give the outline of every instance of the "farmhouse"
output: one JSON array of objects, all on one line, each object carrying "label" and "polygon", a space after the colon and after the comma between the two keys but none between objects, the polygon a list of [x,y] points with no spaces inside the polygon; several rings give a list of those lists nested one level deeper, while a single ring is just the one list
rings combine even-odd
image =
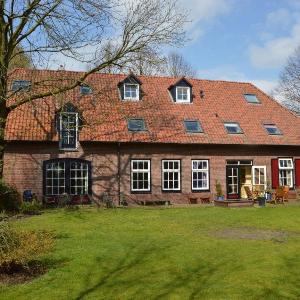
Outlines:
[{"label": "farmhouse", "polygon": [[[88,77],[84,84],[70,91],[25,103],[11,112],[6,125],[5,137],[7,142],[4,159],[4,177],[7,183],[15,186],[21,192],[29,189],[41,199],[67,193],[73,197],[89,195],[98,201],[106,192],[118,203],[121,195],[129,203],[139,203],[145,201],[164,200],[173,203],[187,203],[192,195],[199,198],[214,197],[216,181],[221,184],[226,199],[246,199],[245,186],[263,191],[270,187],[289,186],[291,190],[300,185],[300,119],[253,85],[249,83],[182,78],[104,74],[93,74]],[[18,101],[36,91],[46,91],[80,77],[80,72],[17,69],[10,74],[10,87],[14,95],[10,101]]]}]

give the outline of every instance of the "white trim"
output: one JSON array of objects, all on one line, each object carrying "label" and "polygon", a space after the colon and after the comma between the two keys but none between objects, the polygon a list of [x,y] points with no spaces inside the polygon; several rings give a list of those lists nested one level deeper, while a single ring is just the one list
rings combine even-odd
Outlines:
[{"label": "white trim", "polygon": [[[151,160],[149,159],[132,159],[131,162],[131,191],[134,192],[147,192],[151,191]],[[148,187],[147,189],[143,188],[144,189],[134,188],[133,185],[133,181],[134,183],[133,177],[133,173],[137,173],[137,174],[141,173],[144,174],[148,174]],[[140,168],[134,169],[133,168],[133,164],[135,161],[138,165],[138,163],[141,162],[145,163],[146,161],[148,164],[148,168],[144,169],[138,169]],[[137,180],[136,179],[137,183],[139,182],[138,178]],[[143,177],[143,181],[145,181],[144,179],[144,175]]]},{"label": "white trim", "polygon": [[[167,160],[162,160],[162,182],[162,190],[165,191],[180,191],[181,189],[181,161],[177,159],[172,160],[165,159]],[[178,188],[164,188],[164,174],[166,173],[168,174],[173,173],[173,176],[176,172],[178,175],[178,180],[175,181],[178,181]],[[166,162],[170,163],[171,162],[177,162],[178,164],[178,168],[175,168],[169,169],[169,167],[165,169],[164,167],[164,163]],[[174,176],[172,180],[169,179],[169,175],[167,180],[168,182],[168,183],[172,181],[174,184]],[[169,187],[169,184],[168,185]]]},{"label": "white trim", "polygon": [[[253,167],[252,165],[252,186],[259,185],[264,185],[264,190],[266,190],[267,186],[267,179],[266,166],[258,166],[254,165]],[[260,181],[261,181],[259,176],[259,183],[255,183],[255,169],[263,169],[264,171],[264,184],[261,184]]]},{"label": "white trim", "polygon": [[[175,92],[176,96],[175,95],[176,102],[181,103],[191,103],[190,90],[191,88],[190,87],[176,86]],[[178,99],[178,90],[179,88],[186,89],[187,91],[187,100]]]},{"label": "white trim", "polygon": [[[291,182],[289,186],[291,188],[295,187],[294,186],[294,166],[293,159],[291,158],[279,158],[278,161],[279,175],[278,173],[279,179],[279,185],[282,186],[284,185],[280,183],[282,179],[281,176],[281,171],[285,171],[290,173],[291,175]],[[291,166],[285,167],[280,166],[280,162],[283,161],[289,161],[291,164]]]},{"label": "white trim", "polygon": [[[192,190],[194,191],[209,190],[210,188],[209,171],[209,160],[205,159],[200,159],[196,160],[193,160],[191,161],[192,165],[192,179],[191,177],[192,185]],[[207,185],[205,187],[199,188],[194,188],[193,183],[194,179],[193,178],[193,173],[195,172],[201,172],[206,173],[207,179],[206,177],[206,181]],[[206,162],[207,166],[207,168],[203,169],[197,169],[199,168],[194,169],[193,163],[195,162]],[[204,183],[204,180],[203,181]]]},{"label": "white trim", "polygon": [[[59,130],[59,148],[60,150],[69,151],[76,151],[78,147],[78,113],[76,112],[61,112],[59,116],[59,121],[60,125]],[[74,114],[76,115],[76,119],[75,122],[76,122],[75,127],[75,147],[73,148],[63,148],[62,145],[62,118],[63,114]]]},{"label": "white trim", "polygon": [[[123,88],[124,95],[123,100],[126,100],[139,101],[139,84],[131,83],[124,83]],[[136,96],[135,98],[131,97],[126,97],[126,86],[135,86],[137,87]]]}]

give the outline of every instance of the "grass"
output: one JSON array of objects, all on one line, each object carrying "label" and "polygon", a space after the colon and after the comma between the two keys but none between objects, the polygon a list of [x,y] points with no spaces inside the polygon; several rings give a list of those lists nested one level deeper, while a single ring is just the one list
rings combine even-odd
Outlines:
[{"label": "grass", "polygon": [[[84,208],[77,211],[68,212],[64,210],[47,211],[42,215],[16,221],[14,226],[22,228],[49,230],[56,235],[55,248],[43,258],[51,267],[47,273],[31,282],[14,286],[0,285],[0,299],[165,299],[300,299],[300,221],[300,206],[230,209],[207,207],[160,209],[127,209],[97,210],[93,208]],[[285,239],[266,238],[266,231],[285,232]],[[238,235],[238,229],[253,231],[250,239]],[[225,230],[235,230],[234,235],[218,234]],[[261,229],[265,233],[262,239],[259,233]]]}]

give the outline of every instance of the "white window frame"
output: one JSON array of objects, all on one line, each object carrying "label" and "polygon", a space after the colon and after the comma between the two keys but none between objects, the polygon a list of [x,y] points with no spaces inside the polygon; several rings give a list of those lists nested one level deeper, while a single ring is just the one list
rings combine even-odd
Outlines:
[{"label": "white window frame", "polygon": [[[63,189],[63,193],[65,193],[66,187],[66,167],[65,162],[57,161],[53,162],[51,162],[46,165],[45,176],[45,194],[48,196],[54,196],[62,194],[59,191],[61,189]],[[60,177],[60,170],[63,170],[63,177]],[[58,185],[54,185],[54,180],[58,181]],[[59,193],[54,193],[54,189],[57,189]],[[48,172],[51,172],[51,176],[49,178],[48,176]],[[55,172],[57,172],[57,177],[53,177]],[[49,193],[48,192],[49,188],[53,192]],[[51,185],[48,185],[48,181],[51,181]],[[64,181],[62,185],[60,185],[60,181]],[[61,169],[59,168],[62,167]]]},{"label": "white window frame", "polygon": [[[86,162],[76,161],[72,161],[70,162],[70,166],[69,183],[70,195],[84,195],[88,194],[89,182],[89,166]],[[80,179],[84,184],[77,184]],[[83,193],[78,193],[78,189],[79,190],[82,189]],[[77,165],[74,169],[72,166],[73,163]],[[81,175],[78,178],[77,174],[79,171]],[[74,180],[76,184],[72,185],[72,184],[72,180]],[[72,176],[72,172],[74,172],[75,176]],[[72,189],[74,189],[75,193],[72,193]]]},{"label": "white window frame", "polygon": [[[278,159],[279,177],[279,185],[282,186],[283,186],[282,182],[281,171],[289,171],[289,172],[291,175],[291,182],[289,186],[291,188],[295,187],[294,186],[294,166],[293,159],[291,158],[280,158]],[[283,168],[280,164],[281,161],[289,161],[291,164],[291,166],[284,167],[283,165]]]},{"label": "white window frame", "polygon": [[[239,123],[235,122],[224,122],[224,126],[226,130],[227,133],[230,134],[243,134],[243,131]],[[235,127],[239,129],[241,131],[237,132],[229,132],[228,128],[227,130],[227,124],[229,128],[230,127]]]},{"label": "white window frame", "polygon": [[[262,185],[264,186],[264,190],[266,190],[267,186],[267,179],[266,166],[252,166],[252,186],[262,186]],[[259,180],[258,184],[255,180],[256,179],[255,176],[255,169],[263,169],[264,171],[264,183],[261,183],[261,178],[259,175]]]},{"label": "white window frame", "polygon": [[[150,192],[151,190],[151,160],[149,159],[132,159],[131,162],[131,191],[134,192]],[[133,179],[133,174],[136,173],[138,174],[141,173],[143,174],[143,181],[145,181],[144,178],[144,174],[148,174],[148,188],[144,188],[140,189],[137,187],[138,188],[134,188],[133,184],[134,180]],[[138,168],[138,164],[142,162],[144,164],[145,162],[148,163],[148,168],[146,169],[140,169]],[[134,163],[137,163],[137,169],[134,169],[133,166]],[[137,178],[137,182],[139,181]],[[137,185],[138,187],[138,184]]]},{"label": "white window frame", "polygon": [[[176,89],[176,102],[183,103],[190,103],[190,87],[177,86]],[[186,101],[185,99],[179,99],[178,96],[179,92],[178,94],[178,89],[186,89],[187,91],[187,97]]]},{"label": "white window frame", "polygon": [[[192,190],[195,191],[206,191],[210,189],[209,166],[209,160],[205,159],[198,159],[196,160],[192,160],[192,166],[191,164],[192,172],[192,178],[191,176],[192,184]],[[197,177],[198,177],[198,173],[201,173],[199,172],[206,173],[206,186],[201,188],[196,187],[195,188],[193,184],[194,182],[194,173],[197,173]],[[198,164],[200,162],[206,162],[206,164],[207,168],[200,169],[196,168],[194,168],[194,163],[196,163],[198,167]],[[198,178],[197,179],[198,181]]]},{"label": "white window frame", "polygon": [[[78,146],[78,113],[76,112],[61,112],[59,116],[60,124],[59,141],[59,146],[60,150],[68,150],[72,151],[73,150],[77,150]],[[64,115],[76,115],[75,123],[76,121],[75,128],[75,147],[73,148],[69,147],[65,148],[63,146],[63,142],[62,129],[63,119],[62,119]]]},{"label": "white window frame", "polygon": [[[181,189],[181,160],[177,159],[166,159],[162,160],[162,190],[165,191],[180,191]],[[168,188],[165,188],[164,185],[164,175],[165,173],[169,173],[167,174],[173,173],[173,188],[170,188],[168,183]],[[169,169],[169,167],[165,169],[164,167],[164,163],[167,162],[168,162],[168,166],[170,162],[176,162],[178,163],[178,167],[177,169],[173,168],[174,169]],[[176,188],[174,188],[174,173],[177,173],[178,175],[178,187]],[[169,174],[168,176],[168,182],[172,181],[170,180],[169,179]]]},{"label": "white window frame", "polygon": [[[124,100],[128,100],[139,101],[139,84],[131,83],[124,83]],[[126,86],[136,86],[136,97],[126,97]]]}]

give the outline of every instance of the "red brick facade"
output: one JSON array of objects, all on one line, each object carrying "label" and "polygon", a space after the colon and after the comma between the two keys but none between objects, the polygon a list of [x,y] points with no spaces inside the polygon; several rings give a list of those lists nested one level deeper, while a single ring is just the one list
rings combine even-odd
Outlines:
[{"label": "red brick facade", "polygon": [[[16,187],[21,193],[26,189],[30,189],[41,198],[43,194],[43,161],[56,158],[79,158],[91,161],[92,169],[92,190],[94,199],[100,199],[104,191],[112,194],[117,202],[119,192],[124,193],[127,201],[132,203],[136,200],[169,200],[173,203],[187,203],[188,197],[191,193],[191,159],[208,159],[210,167],[210,193],[215,193],[215,181],[219,179],[226,194],[226,161],[234,159],[253,160],[253,165],[266,166],[268,180],[271,180],[271,159],[281,157],[300,158],[300,147],[294,146],[259,146],[217,145],[194,145],[138,144],[131,143],[119,145],[115,143],[82,143],[78,151],[68,152],[59,151],[57,143],[37,142],[12,142],[7,145],[4,160],[4,177],[6,182]],[[141,194],[131,193],[130,182],[130,160],[141,158],[151,159],[151,193]],[[161,159],[181,159],[181,191],[176,193],[162,192]],[[118,168],[121,172],[120,181],[118,179]],[[206,196],[208,192],[196,193]],[[118,160],[118,152],[120,155]]]}]

